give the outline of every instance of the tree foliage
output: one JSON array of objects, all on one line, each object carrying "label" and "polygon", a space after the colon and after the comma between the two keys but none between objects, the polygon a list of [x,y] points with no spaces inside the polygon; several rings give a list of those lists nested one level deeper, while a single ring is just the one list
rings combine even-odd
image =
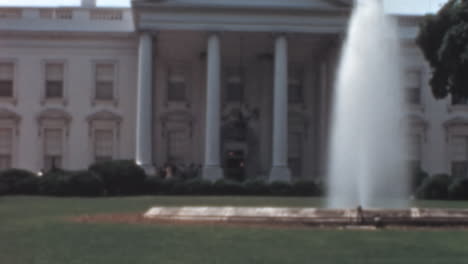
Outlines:
[{"label": "tree foliage", "polygon": [[449,0],[437,14],[425,16],[421,25],[420,32],[417,38],[417,43],[421,48],[424,55],[433,69],[433,73],[430,82],[434,96],[438,99],[446,98],[449,94],[456,98],[468,98],[468,0]]}]

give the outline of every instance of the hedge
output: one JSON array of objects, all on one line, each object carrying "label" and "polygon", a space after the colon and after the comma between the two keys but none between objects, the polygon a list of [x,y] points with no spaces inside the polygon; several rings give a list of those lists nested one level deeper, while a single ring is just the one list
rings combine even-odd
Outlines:
[{"label": "hedge", "polygon": [[8,169],[0,172],[0,194],[37,194],[38,190],[38,186],[39,180],[36,174],[32,172],[26,170],[18,169]]}]

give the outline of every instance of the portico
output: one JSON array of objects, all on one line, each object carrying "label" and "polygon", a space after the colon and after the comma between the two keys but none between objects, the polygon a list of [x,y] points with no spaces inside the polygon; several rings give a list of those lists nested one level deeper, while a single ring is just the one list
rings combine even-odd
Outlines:
[{"label": "portico", "polygon": [[[202,178],[213,181],[226,177],[266,177],[271,181],[290,181],[293,175],[316,175],[322,171],[319,157],[323,155],[323,143],[326,139],[326,127],[328,116],[329,86],[332,75],[326,68],[332,68],[339,43],[337,36],[344,31],[349,6],[339,1],[319,1],[313,2],[293,1],[288,10],[281,10],[281,3],[271,0],[254,1],[254,6],[231,1],[208,4],[202,1],[190,1],[190,6],[184,6],[184,1],[170,2],[148,1],[133,1],[139,35],[138,90],[136,143],[136,161],[149,171],[168,162],[202,164]],[[302,13],[313,13],[320,10],[322,15],[306,16]],[[278,20],[284,21],[280,26],[275,25]],[[198,8],[203,8],[208,12],[199,12]],[[302,19],[298,20],[298,14],[302,14]],[[250,20],[247,27],[244,20]],[[230,5],[229,13],[225,5]]]}]

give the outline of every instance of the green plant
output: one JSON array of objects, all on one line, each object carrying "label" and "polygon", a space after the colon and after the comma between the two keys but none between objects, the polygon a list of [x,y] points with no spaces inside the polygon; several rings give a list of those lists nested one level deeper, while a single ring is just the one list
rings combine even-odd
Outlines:
[{"label": "green plant", "polygon": [[38,189],[38,184],[39,180],[36,174],[26,170],[18,169],[9,169],[1,172],[0,175],[0,193],[7,194],[36,194]]},{"label": "green plant", "polygon": [[269,184],[265,181],[260,179],[248,179],[242,183],[244,189],[246,194],[251,195],[266,195],[270,194]]},{"label": "green plant", "polygon": [[440,200],[445,200],[449,198],[449,194],[448,190],[450,182],[450,176],[445,174],[438,174],[431,177],[426,178],[416,192],[416,197],[421,199]]},{"label": "green plant", "polygon": [[244,189],[242,184],[238,182],[226,179],[221,179],[213,183],[212,188],[213,186],[213,194],[220,195],[238,195],[245,194],[245,189]]},{"label": "green plant", "polygon": [[292,187],[290,183],[281,181],[275,181],[270,184],[270,190],[271,194],[281,196],[291,195]]},{"label": "green plant", "polygon": [[468,200],[468,178],[464,177],[456,177],[451,183],[448,189],[450,199],[459,200]]},{"label": "green plant", "polygon": [[117,160],[113,161],[107,161],[95,163],[90,166],[89,170],[96,173],[100,176],[104,183],[106,190],[109,195],[129,195],[143,193],[145,188],[144,186],[146,175],[143,169],[137,165],[136,165],[134,161],[126,160]]}]

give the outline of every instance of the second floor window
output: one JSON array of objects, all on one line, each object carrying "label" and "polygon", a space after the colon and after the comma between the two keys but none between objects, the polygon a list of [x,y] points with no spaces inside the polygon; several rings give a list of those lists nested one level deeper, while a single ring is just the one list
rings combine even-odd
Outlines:
[{"label": "second floor window", "polygon": [[64,70],[64,65],[60,63],[47,63],[45,71],[45,99],[63,98]]},{"label": "second floor window", "polygon": [[406,73],[405,85],[406,101],[408,104],[419,105],[421,102],[421,72],[417,70],[411,70]]},{"label": "second floor window", "polygon": [[183,71],[178,71],[173,70],[169,71],[167,89],[168,87],[167,94],[167,98],[169,102],[181,102],[186,101],[186,92],[187,88],[185,75]]},{"label": "second floor window", "polygon": [[289,103],[302,103],[303,101],[303,80],[304,78],[303,69],[299,68],[297,69],[292,69],[289,71],[288,78],[288,99]]},{"label": "second floor window", "polygon": [[233,69],[227,69],[226,74],[225,93],[225,97],[227,102],[240,102],[244,101],[244,82],[243,73],[241,68],[235,68]]},{"label": "second floor window", "polygon": [[96,64],[95,71],[96,76],[95,77],[95,99],[98,100],[108,101],[114,99],[115,69],[115,65],[108,63],[103,63],[99,64]]},{"label": "second floor window", "polygon": [[13,89],[14,71],[14,67],[13,63],[0,63],[0,97],[7,98],[13,97]]}]

